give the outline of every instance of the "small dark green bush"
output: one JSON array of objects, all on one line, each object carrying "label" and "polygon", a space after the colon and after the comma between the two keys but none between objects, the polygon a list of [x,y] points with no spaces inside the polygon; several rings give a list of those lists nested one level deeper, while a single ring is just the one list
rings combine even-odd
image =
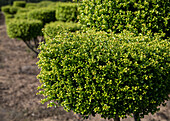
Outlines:
[{"label": "small dark green bush", "polygon": [[36,37],[42,35],[41,29],[43,28],[43,25],[41,21],[37,20],[33,20],[19,19],[14,19],[8,23],[7,26],[7,32],[9,37],[14,38],[18,38],[25,41],[31,40],[31,39]]},{"label": "small dark green bush", "polygon": [[71,21],[76,22],[77,20],[77,13],[78,15],[77,8],[77,3],[57,3],[56,15],[56,19],[60,21],[68,22]]},{"label": "small dark green bush", "polygon": [[98,30],[102,30],[107,31],[111,30],[118,33],[125,29],[129,30],[132,32],[137,33],[141,33],[146,34],[149,30],[153,33],[159,33],[163,32],[166,33],[167,38],[169,36],[170,38],[170,1],[168,0],[113,0],[83,0],[80,5],[79,10],[81,14],[80,14],[79,18],[81,23],[92,28],[97,28]]},{"label": "small dark green bush", "polygon": [[45,25],[44,30],[44,34],[45,38],[48,36],[52,38],[53,38],[59,33],[64,30],[67,31],[74,32],[78,30],[80,30],[81,26],[81,25],[77,23],[69,22],[55,21],[57,22],[52,22],[48,24]]},{"label": "small dark green bush", "polygon": [[5,6],[3,6],[1,7],[1,11],[7,14],[10,14],[10,10],[11,6],[9,5]]},{"label": "small dark green bush", "polygon": [[14,7],[25,7],[26,3],[25,1],[14,1],[13,4]]},{"label": "small dark green bush", "polygon": [[35,9],[29,12],[28,13],[28,19],[32,19],[41,20],[45,26],[46,23],[52,22],[50,21],[55,21],[56,20],[55,17],[55,10],[53,9],[46,8],[48,9],[41,8],[43,9]]},{"label": "small dark green bush", "polygon": [[139,35],[141,36],[134,36],[134,34],[126,32],[118,35],[111,33],[91,31],[87,31],[86,33],[63,33],[59,34],[54,38],[42,43],[39,48],[40,50],[38,66],[42,69],[38,77],[38,78],[42,84],[38,89],[42,89],[38,94],[43,94],[45,98],[42,102],[50,101],[49,107],[57,104],[63,106],[66,111],[74,110],[72,111],[86,116],[98,114],[105,118],[115,118],[116,115],[123,118],[135,112],[140,113],[140,117],[149,113],[153,113],[157,111],[157,107],[165,101],[169,99],[168,94],[170,94],[170,76],[169,72],[170,68],[169,59],[169,40],[162,40],[157,36],[152,36],[154,37]]}]

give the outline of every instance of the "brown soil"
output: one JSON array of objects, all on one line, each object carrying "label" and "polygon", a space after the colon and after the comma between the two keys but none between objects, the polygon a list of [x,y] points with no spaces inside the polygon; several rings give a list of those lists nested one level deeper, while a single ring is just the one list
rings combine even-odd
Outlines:
[{"label": "brown soil", "polygon": [[[62,107],[52,108],[47,108],[45,104],[40,103],[42,96],[36,95],[39,82],[36,78],[36,76],[39,72],[36,63],[38,60],[35,54],[29,50],[23,42],[16,39],[12,39],[7,36],[6,32],[6,28],[4,20],[4,17],[2,13],[0,13],[0,121],[82,121],[83,119],[76,115],[72,112],[68,112],[64,111]],[[161,107],[161,111],[158,112],[154,115],[150,115],[145,117],[142,121],[170,121],[170,101],[168,101],[168,105],[165,107]],[[99,115],[95,117],[91,117],[87,120],[83,121],[109,121],[107,120],[101,119]],[[121,121],[133,121],[133,118],[128,118]]]}]

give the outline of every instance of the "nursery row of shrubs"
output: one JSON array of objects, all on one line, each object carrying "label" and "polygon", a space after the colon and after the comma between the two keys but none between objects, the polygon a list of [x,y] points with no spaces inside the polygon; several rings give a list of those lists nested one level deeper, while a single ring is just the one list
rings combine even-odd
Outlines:
[{"label": "nursery row of shrubs", "polygon": [[[23,18],[34,19],[39,19],[44,20],[44,18],[50,19],[52,19],[44,23],[48,23],[49,21],[53,21],[57,20],[62,21],[72,21],[77,22],[77,4],[73,3],[69,3],[55,2],[45,1],[38,3],[27,3],[23,1],[15,1],[13,5],[11,6],[4,6],[2,7],[2,11],[4,12],[6,16],[10,15],[11,17],[9,18],[15,18],[16,15],[18,19],[19,17]],[[20,15],[21,14],[23,15]],[[8,17],[7,18],[8,20]]]},{"label": "nursery row of shrubs", "polygon": [[[56,26],[63,26],[60,29],[64,29],[68,31],[75,31],[79,29],[80,29],[80,25],[78,23],[74,23],[72,22],[77,22],[77,4],[75,3],[67,3],[57,2],[45,1],[38,3],[27,3],[23,1],[15,1],[13,5],[11,6],[6,6],[2,7],[2,11],[4,12],[6,20],[7,28],[7,30],[9,37],[13,38],[17,38],[23,40],[28,46],[28,42],[33,41],[38,41],[38,42],[36,42],[36,45],[29,45],[28,47],[33,50],[37,55],[38,53],[37,48],[38,46],[39,40],[36,38],[43,35],[42,30],[45,26],[44,33],[50,32],[47,34],[53,34],[57,32],[55,31],[59,31],[59,28]],[[45,25],[47,25],[47,31]],[[14,13],[14,8],[16,8]],[[36,31],[32,33],[35,29]],[[55,30],[53,32],[52,28],[53,29]]]},{"label": "nursery row of shrubs", "polygon": [[[45,41],[41,42],[39,47],[40,53],[38,54],[39,62],[37,63],[41,70],[38,78],[42,84],[38,89],[42,90],[38,94],[43,94],[45,98],[41,102],[50,102],[48,106],[54,106],[59,105],[63,106],[65,110],[75,112],[87,117],[90,115],[100,114],[104,118],[113,118],[118,121],[122,118],[126,118],[127,115],[134,115],[136,121],[150,113],[155,113],[158,109],[158,105],[165,104],[165,100],[169,99],[168,94],[170,94],[170,79],[169,72],[170,68],[169,57],[170,59],[169,50],[170,16],[169,7],[170,2],[166,0],[113,0],[84,0],[79,2],[78,9],[76,3],[63,3],[57,2],[55,5],[46,3],[44,9],[36,7],[41,3],[34,4],[31,8],[31,3],[22,8],[22,14],[18,11],[14,14],[9,13],[5,15],[12,15],[13,18],[6,22],[9,36],[15,38],[21,38],[26,43],[33,38],[44,35]],[[76,23],[78,20],[81,24]],[[42,33],[41,28],[44,28]]]},{"label": "nursery row of shrubs", "polygon": [[[12,5],[13,3],[14,2],[19,0],[0,0],[0,10],[1,12],[1,7],[7,5]],[[40,2],[45,0],[22,0],[28,2],[35,3]],[[54,2],[59,1],[65,2],[68,1],[72,2],[71,1],[73,0],[49,0],[52,1],[56,1]]]},{"label": "nursery row of shrubs", "polygon": [[150,113],[154,114],[155,112],[159,110],[158,105],[165,104],[165,100],[169,99],[168,95],[170,94],[170,79],[169,72],[170,68],[169,57],[170,59],[169,50],[170,16],[169,7],[170,2],[166,0],[159,1],[155,0],[87,0],[79,1],[79,17],[78,15],[79,21],[82,25],[83,31],[71,32],[63,31],[58,33],[56,37],[51,39],[47,37],[47,41],[39,46],[40,52],[38,56],[39,60],[38,65],[41,69],[41,71],[38,78],[42,84],[38,89],[40,89],[39,94],[43,94],[45,96],[41,103],[49,102],[49,106],[54,106],[59,105],[63,106],[65,110],[75,112],[87,117],[90,115],[100,114],[104,118],[114,118],[115,121],[120,121],[120,118],[126,118],[127,115],[134,116],[135,121],[140,121],[141,118]]}]

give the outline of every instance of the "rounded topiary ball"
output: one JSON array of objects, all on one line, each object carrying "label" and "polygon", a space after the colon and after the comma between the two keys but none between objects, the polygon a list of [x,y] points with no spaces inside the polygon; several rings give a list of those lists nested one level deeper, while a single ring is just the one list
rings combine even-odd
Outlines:
[{"label": "rounded topiary ball", "polygon": [[170,65],[168,60],[169,56],[169,40],[160,40],[159,37],[139,36],[135,37],[132,33],[127,32],[122,34],[115,35],[112,33],[108,34],[104,32],[88,31],[85,33],[62,33],[51,39],[41,44],[39,48],[41,52],[38,56],[39,60],[38,65],[41,69],[41,71],[38,78],[42,84],[38,89],[43,89],[38,93],[44,95],[46,98],[41,101],[44,102],[51,101],[50,106],[55,105],[56,102],[67,110],[74,110],[72,111],[86,116],[98,114],[105,118],[114,118],[117,116],[124,118],[132,113],[140,113],[140,117],[147,114],[156,112],[158,106],[168,99],[168,95],[170,91],[169,73]]}]

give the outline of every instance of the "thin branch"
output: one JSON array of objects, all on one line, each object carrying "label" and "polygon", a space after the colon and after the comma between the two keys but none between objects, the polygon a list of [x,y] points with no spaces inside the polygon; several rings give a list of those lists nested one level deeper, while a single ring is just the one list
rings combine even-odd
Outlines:
[{"label": "thin branch", "polygon": [[38,51],[34,49],[35,48],[31,46],[30,41],[27,41],[23,40],[24,42],[27,46],[29,48],[37,55],[40,53]]}]

